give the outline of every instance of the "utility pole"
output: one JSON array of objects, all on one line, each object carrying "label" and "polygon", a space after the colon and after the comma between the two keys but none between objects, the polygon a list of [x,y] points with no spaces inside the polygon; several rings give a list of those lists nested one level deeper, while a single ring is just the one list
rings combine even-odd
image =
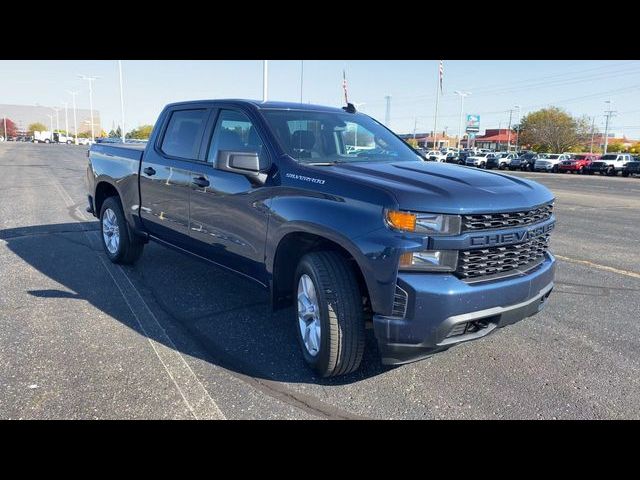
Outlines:
[{"label": "utility pole", "polygon": [[457,147],[460,151],[462,132],[463,122],[464,100],[465,96],[471,95],[471,92],[454,91],[454,94],[459,95],[461,100],[460,112],[459,125],[458,136]]},{"label": "utility pole", "polygon": [[72,91],[67,91],[71,96],[72,94],[73,104],[73,108],[74,128],[74,142],[77,146],[78,145],[77,134],[77,126],[76,107],[76,103],[75,96],[76,96],[78,92]]},{"label": "utility pole", "polygon": [[[606,114],[605,133],[604,150],[603,154],[607,155],[608,137],[608,132],[609,122],[611,117],[616,115],[617,112],[613,110],[606,110],[605,113]],[[610,106],[611,102],[610,100],[604,102],[608,104],[609,104]]]},{"label": "utility pole", "polygon": [[390,118],[391,112],[391,96],[386,95],[388,96],[385,96],[386,103],[385,120],[385,126],[390,129],[391,116]]},{"label": "utility pole", "polygon": [[263,60],[263,102],[266,102],[268,98],[268,60]]},{"label": "utility pole", "polygon": [[417,121],[417,117],[415,117],[414,120],[413,137],[414,142],[416,138]]},{"label": "utility pole", "polygon": [[121,130],[122,142],[125,143],[125,115],[124,106],[123,91],[122,68],[122,61],[118,59],[119,75],[120,96],[121,110],[122,123]]},{"label": "utility pole", "polygon": [[92,77],[84,75],[77,75],[81,78],[88,81],[89,83],[90,110],[91,127],[92,141],[95,141],[94,122],[93,112],[93,108],[92,85],[95,80],[99,78],[94,76]]},{"label": "utility pole", "polygon": [[510,144],[511,138],[511,126],[513,109],[510,109],[509,112],[508,132],[508,139],[507,152],[510,152],[511,142]]},{"label": "utility pole", "polygon": [[516,145],[515,149],[516,153],[517,153],[519,146],[520,122],[521,124],[521,107],[520,105],[516,105],[513,107],[518,109],[518,120],[517,129]]},{"label": "utility pole", "polygon": [[590,153],[593,153],[593,147],[595,131],[595,121],[596,117],[594,116],[592,120],[591,134],[591,138]]},{"label": "utility pole", "polygon": [[51,131],[50,141],[53,142],[53,115],[51,114],[47,114],[47,115],[50,119],[50,133]]}]

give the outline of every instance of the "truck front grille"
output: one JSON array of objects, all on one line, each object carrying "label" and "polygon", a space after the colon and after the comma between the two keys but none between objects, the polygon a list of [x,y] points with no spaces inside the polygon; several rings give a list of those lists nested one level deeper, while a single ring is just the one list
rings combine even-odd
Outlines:
[{"label": "truck front grille", "polygon": [[486,214],[466,215],[462,215],[462,231],[471,231],[495,229],[524,226],[543,221],[551,217],[553,210],[553,204],[549,203],[536,208],[525,211],[515,212]]},{"label": "truck front grille", "polygon": [[488,280],[492,277],[506,276],[530,270],[543,261],[545,253],[549,248],[550,235],[546,234],[535,238],[523,243],[482,249],[466,250],[460,251],[456,275],[463,280],[472,281]]}]

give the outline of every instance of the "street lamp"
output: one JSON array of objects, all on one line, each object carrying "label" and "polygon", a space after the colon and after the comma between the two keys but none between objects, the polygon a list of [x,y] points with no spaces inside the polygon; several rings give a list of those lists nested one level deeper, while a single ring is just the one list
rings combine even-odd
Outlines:
[{"label": "street lamp", "polygon": [[56,116],[56,131],[59,131],[59,118],[58,113],[60,109],[56,107],[52,107],[51,110],[53,110],[55,112]]},{"label": "street lamp", "polygon": [[68,120],[68,102],[63,102],[65,101],[61,102],[64,106],[65,112],[65,136],[68,140],[69,135]]},{"label": "street lamp", "polygon": [[73,102],[73,106],[74,126],[74,135],[75,137],[74,142],[77,146],[78,145],[77,134],[78,134],[77,127],[76,106],[76,102],[75,97],[78,93],[79,92],[71,91],[67,91],[71,96],[72,94]]},{"label": "street lamp", "polygon": [[94,81],[101,77],[93,76],[87,76],[82,74],[78,74],[78,77],[89,82],[89,87],[90,109],[91,127],[92,141],[95,141],[94,123],[93,114],[92,86]]},{"label": "street lamp", "polygon": [[123,92],[122,69],[122,61],[118,59],[119,73],[120,95],[121,108],[122,122],[121,130],[122,142],[125,143],[125,116],[124,105]]},{"label": "street lamp", "polygon": [[454,90],[454,94],[459,95],[461,99],[460,115],[459,124],[458,139],[457,146],[458,150],[460,150],[463,121],[464,99],[466,96],[471,95],[471,92],[455,91]]},{"label": "street lamp", "polygon": [[50,120],[50,130],[51,134],[50,139],[51,143],[53,140],[53,115],[51,114],[47,114]]}]

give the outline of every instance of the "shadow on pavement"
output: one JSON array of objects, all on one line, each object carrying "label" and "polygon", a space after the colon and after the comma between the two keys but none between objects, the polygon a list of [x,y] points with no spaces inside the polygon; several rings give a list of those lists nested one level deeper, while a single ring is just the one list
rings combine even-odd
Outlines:
[{"label": "shadow on pavement", "polygon": [[[368,329],[365,354],[360,370],[344,377],[325,379],[316,376],[304,363],[297,343],[292,308],[272,314],[268,300],[268,292],[255,283],[208,263],[150,242],[137,265],[122,267],[126,274],[170,336],[181,353],[202,359],[237,373],[271,381],[331,385],[347,384],[383,373],[393,368],[381,365],[373,331]],[[99,257],[108,262],[99,244],[97,221],[35,226],[0,230],[0,239],[5,241],[9,249],[25,262],[62,286],[64,290],[27,288],[26,292],[34,297],[84,300],[125,325],[144,335],[135,318],[124,304],[124,300]],[[164,336],[153,339],[164,344]],[[127,283],[120,288],[132,288]]]}]

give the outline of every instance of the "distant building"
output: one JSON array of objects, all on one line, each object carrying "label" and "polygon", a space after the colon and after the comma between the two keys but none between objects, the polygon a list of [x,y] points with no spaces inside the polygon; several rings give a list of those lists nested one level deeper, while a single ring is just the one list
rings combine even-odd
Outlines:
[{"label": "distant building", "polygon": [[474,146],[477,148],[482,148],[496,150],[506,150],[509,144],[513,147],[515,147],[517,140],[517,133],[512,131],[509,134],[509,129],[487,129],[484,135],[475,137]]},{"label": "distant building", "polygon": [[[38,122],[44,124],[49,130],[51,122],[48,115],[54,114],[53,128],[57,130],[55,114],[51,107],[44,106],[14,105],[0,104],[0,117],[6,117],[14,121],[19,132],[23,135],[27,130],[29,125]],[[78,133],[91,132],[91,113],[89,109],[76,109],[77,125]],[[99,112],[93,109],[94,131],[97,137],[100,134],[101,128]],[[58,107],[59,129],[65,130],[65,112],[63,107]],[[74,132],[73,115],[73,108],[69,105],[68,112],[68,121],[70,134]]]},{"label": "distant building", "polygon": [[[427,149],[434,149],[434,141],[433,132],[428,133],[416,133],[415,136],[418,146]],[[442,133],[438,133],[437,140],[437,149],[442,148],[457,147],[457,137],[453,137],[446,135],[444,131]],[[404,140],[408,140],[414,138],[414,134],[399,134],[398,136]]]}]

